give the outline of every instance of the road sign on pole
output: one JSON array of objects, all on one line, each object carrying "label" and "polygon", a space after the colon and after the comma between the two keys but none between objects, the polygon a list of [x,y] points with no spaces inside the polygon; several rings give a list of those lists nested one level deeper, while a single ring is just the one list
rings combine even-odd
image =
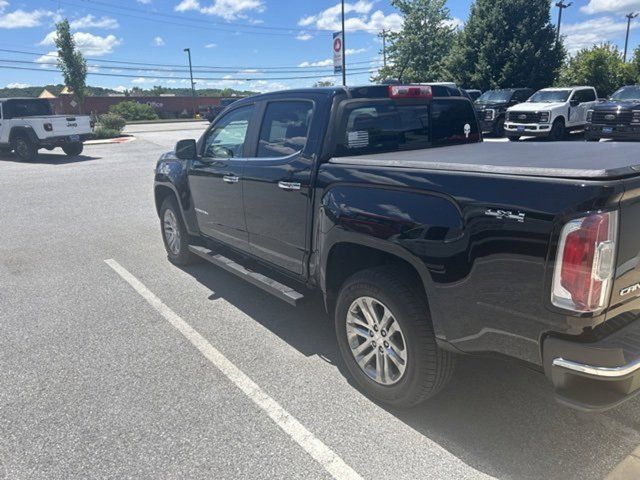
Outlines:
[{"label": "road sign on pole", "polygon": [[343,61],[342,57],[343,53],[343,37],[342,32],[333,32],[333,55],[334,73],[337,74],[342,73],[342,68]]}]

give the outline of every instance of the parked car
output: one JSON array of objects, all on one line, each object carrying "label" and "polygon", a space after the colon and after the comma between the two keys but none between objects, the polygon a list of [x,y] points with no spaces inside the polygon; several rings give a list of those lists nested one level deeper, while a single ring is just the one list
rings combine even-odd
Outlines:
[{"label": "parked car", "polygon": [[606,101],[598,103],[587,112],[587,124],[585,128],[585,140],[590,141],[597,141],[602,138],[615,139],[640,140],[640,85],[632,85],[620,88]]},{"label": "parked car", "polygon": [[295,306],[314,290],[321,292],[326,310],[333,315],[338,346],[348,372],[361,389],[376,400],[399,407],[413,406],[443,389],[453,372],[456,354],[495,354],[523,361],[546,374],[561,401],[582,409],[606,409],[632,396],[640,387],[640,323],[636,314],[640,306],[640,161],[632,144],[515,144],[483,143],[472,104],[467,98],[434,95],[432,87],[391,85],[274,92],[240,100],[214,121],[199,140],[183,140],[158,160],[155,177],[155,202],[169,261],[181,266],[202,258]]},{"label": "parked car", "polygon": [[534,91],[528,88],[512,88],[487,91],[480,96],[475,102],[476,109],[480,123],[481,128],[483,133],[489,133],[499,137],[504,136],[504,127],[506,111],[509,107],[526,101]]},{"label": "parked car", "polygon": [[534,94],[524,103],[510,107],[507,111],[505,126],[505,132],[509,140],[516,141],[522,136],[547,137],[552,140],[562,140],[569,131],[584,129],[587,122],[587,112],[596,104],[597,98],[596,90],[592,87],[584,86],[576,86],[565,88],[549,88],[540,90]]},{"label": "parked car", "polygon": [[0,100],[0,112],[2,120],[0,127],[0,148],[6,151],[13,150],[19,159],[25,161],[34,161],[38,154],[38,149],[43,148],[50,150],[59,146],[68,156],[76,156],[81,154],[83,150],[83,142],[92,136],[92,122],[89,116],[77,115],[54,115],[51,105],[48,100],[35,98],[5,98]]},{"label": "parked car", "polygon": [[482,94],[482,90],[472,89],[465,89],[465,91],[468,96],[472,101],[476,101]]}]

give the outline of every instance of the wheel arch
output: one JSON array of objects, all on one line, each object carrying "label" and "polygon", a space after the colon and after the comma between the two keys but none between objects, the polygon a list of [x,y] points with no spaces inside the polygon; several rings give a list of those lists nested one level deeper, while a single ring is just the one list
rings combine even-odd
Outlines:
[{"label": "wheel arch", "polygon": [[25,136],[36,145],[40,142],[35,132],[32,127],[26,126],[15,126],[11,128],[9,135],[9,142],[11,143],[19,136]]},{"label": "wheel arch", "polygon": [[167,197],[173,197],[177,204],[179,212],[189,234],[194,235],[198,235],[198,231],[197,224],[191,216],[185,213],[184,206],[174,185],[169,183],[163,183],[154,185],[154,196],[157,216],[160,217],[160,211],[162,204]]}]

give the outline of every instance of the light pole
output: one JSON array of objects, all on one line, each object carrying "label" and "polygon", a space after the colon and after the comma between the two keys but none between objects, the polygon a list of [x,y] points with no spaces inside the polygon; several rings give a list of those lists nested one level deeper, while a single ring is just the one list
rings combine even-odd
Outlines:
[{"label": "light pole", "polygon": [[346,56],[345,47],[345,4],[344,0],[341,0],[341,20],[342,42],[342,80],[343,86],[346,86],[346,69],[345,54]]},{"label": "light pole", "polygon": [[624,54],[623,58],[624,58],[623,62],[626,63],[627,55],[628,44],[630,29],[631,20],[635,18],[640,14],[632,12],[628,14],[627,13],[626,17],[628,21],[627,24],[626,37],[625,41]]},{"label": "light pole", "polygon": [[383,66],[385,69],[387,65],[386,46],[386,32],[384,28],[382,31],[383,55]]},{"label": "light pole", "polygon": [[196,113],[195,90],[195,85],[193,80],[192,65],[191,57],[190,48],[184,48],[184,52],[188,53],[188,57],[190,76],[191,86],[192,102],[192,106],[193,116],[195,119]]},{"label": "light pole", "polygon": [[566,4],[561,0],[554,4],[559,8],[559,12],[557,28],[556,44],[559,40],[560,36],[560,31],[562,18],[562,14],[563,10],[571,6],[572,6],[573,2],[570,2]]}]

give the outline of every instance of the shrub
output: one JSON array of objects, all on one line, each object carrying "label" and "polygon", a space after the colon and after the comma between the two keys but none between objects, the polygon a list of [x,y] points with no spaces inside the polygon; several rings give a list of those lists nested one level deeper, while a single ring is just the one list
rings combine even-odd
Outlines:
[{"label": "shrub", "polygon": [[158,119],[158,114],[152,106],[146,104],[142,104],[132,101],[125,101],[109,107],[109,113],[119,115],[128,121],[151,120]]},{"label": "shrub", "polygon": [[94,139],[106,139],[115,138],[120,136],[120,130],[110,129],[101,126],[97,126],[94,131]]},{"label": "shrub", "polygon": [[110,113],[99,116],[98,126],[108,130],[114,130],[120,132],[122,131],[126,124],[126,120],[121,116],[113,113]]}]

